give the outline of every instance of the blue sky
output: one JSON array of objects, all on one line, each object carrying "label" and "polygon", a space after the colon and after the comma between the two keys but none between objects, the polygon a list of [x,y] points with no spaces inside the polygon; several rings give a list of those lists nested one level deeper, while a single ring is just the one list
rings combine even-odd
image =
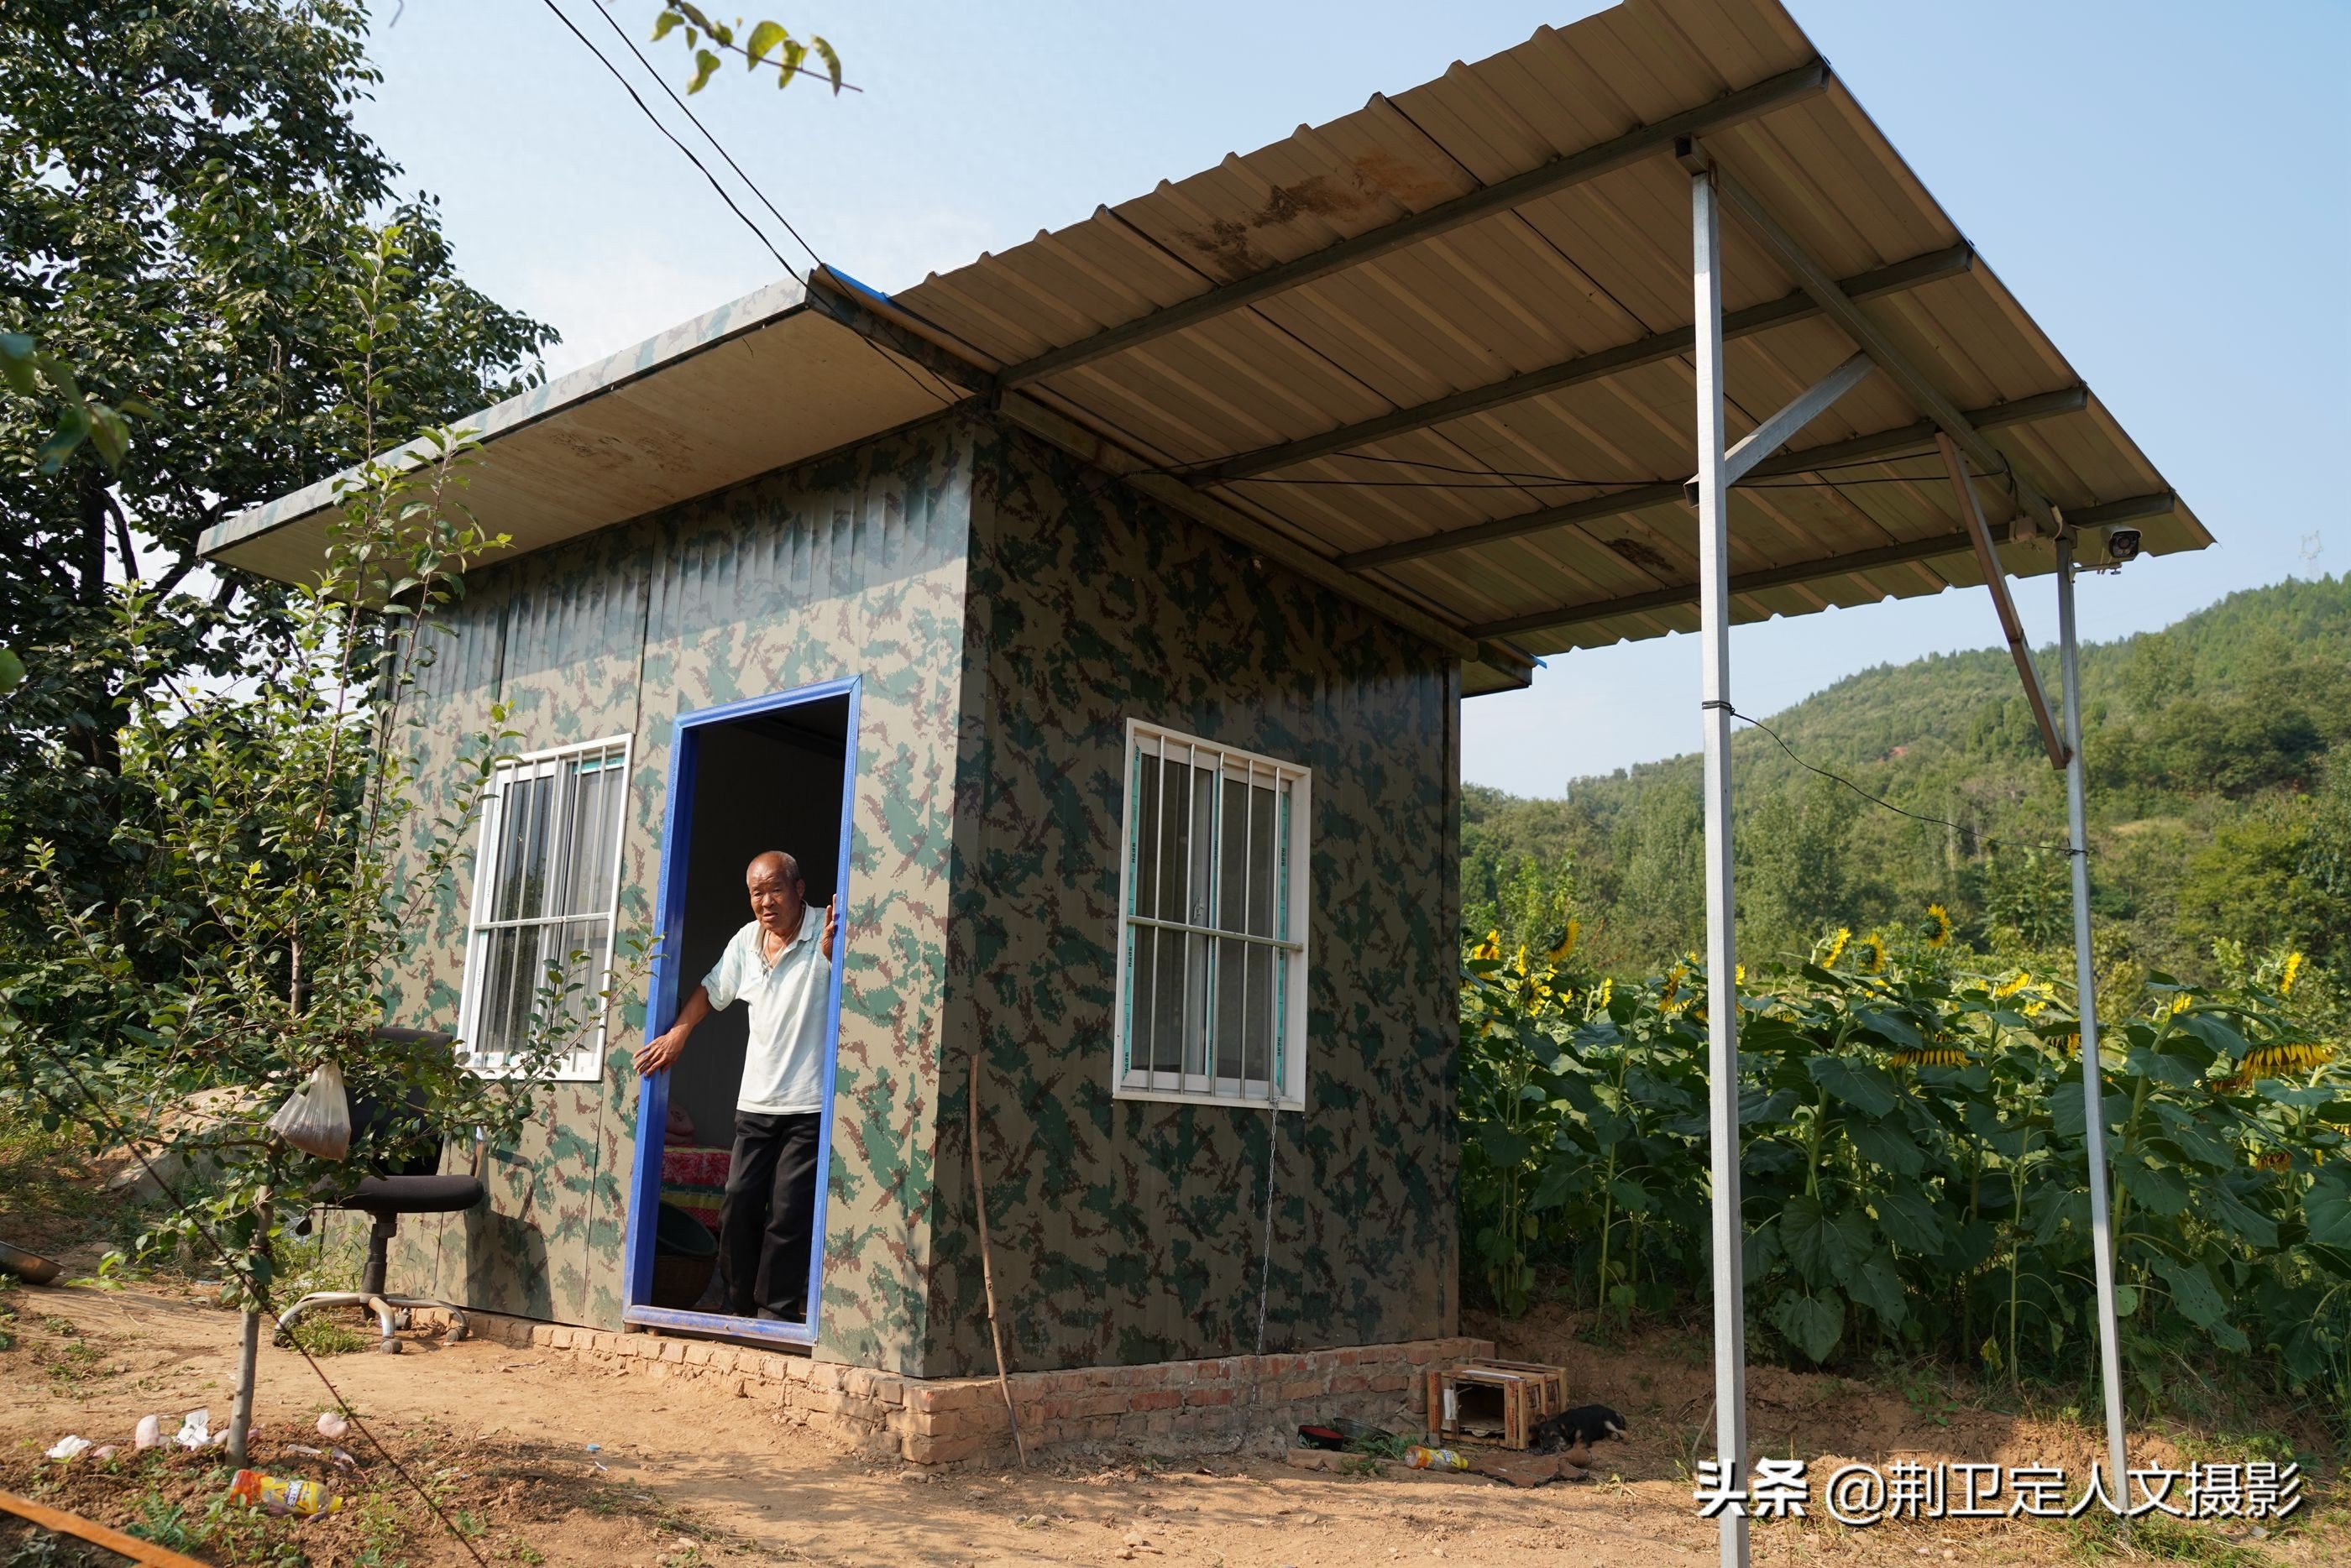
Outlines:
[{"label": "blue sky", "polygon": [[[1876,0],[1792,0],[1797,19],[1969,237],[2201,515],[2220,544],[2083,585],[2084,634],[2105,638],[2158,626],[2241,587],[2351,567],[2351,509],[2337,474],[2351,443],[2351,182],[2342,153],[2351,142],[2351,5],[2323,0],[2229,5],[2096,0],[1974,0],[1933,7]],[[1598,8],[1581,4],[1199,3],[1176,9],[1073,4],[965,5],[788,0],[758,14],[831,38],[863,92],[839,96],[726,72],[692,103],[735,157],[829,261],[883,289],[908,284],[1259,146]],[[556,369],[595,358],[772,279],[777,265],[539,1],[413,0],[380,16],[374,56],[386,78],[360,118],[417,186],[437,193],[464,271],[478,286],[564,331]],[[1464,721],[1464,776],[1526,794],[1556,794],[1567,780],[1695,748],[1698,725],[1696,640],[1673,637],[1555,658],[1529,691],[1469,702]],[[1980,590],[1743,627],[1733,635],[1735,700],[1765,714],[1872,665],[1997,642],[1991,607]],[[684,51],[645,44],[655,0],[613,0],[611,12],[677,84]],[[557,0],[591,38],[635,73],[592,0]],[[2034,637],[2054,637],[2053,591],[2044,578],[2019,590]]]}]

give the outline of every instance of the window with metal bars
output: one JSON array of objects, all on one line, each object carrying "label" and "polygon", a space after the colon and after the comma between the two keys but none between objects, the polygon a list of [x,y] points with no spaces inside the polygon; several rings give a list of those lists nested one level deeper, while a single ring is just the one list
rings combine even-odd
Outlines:
[{"label": "window with metal bars", "polygon": [[473,1066],[486,1074],[509,1073],[535,1033],[559,1033],[573,1047],[556,1060],[551,1075],[558,1080],[592,1081],[601,1076],[605,1026],[597,1002],[610,973],[629,742],[622,737],[527,756],[499,769],[485,802],[465,966],[460,1032]]},{"label": "window with metal bars", "polygon": [[1128,732],[1114,1095],[1128,1097],[1302,1106],[1308,913],[1306,908],[1310,770],[1132,721]]}]

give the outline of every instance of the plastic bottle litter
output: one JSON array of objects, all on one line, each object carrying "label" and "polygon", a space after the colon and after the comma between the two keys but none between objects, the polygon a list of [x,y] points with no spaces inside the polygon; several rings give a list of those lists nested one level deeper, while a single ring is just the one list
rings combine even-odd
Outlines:
[{"label": "plastic bottle litter", "polygon": [[213,1443],[215,1439],[209,1428],[209,1407],[200,1407],[186,1414],[174,1439],[179,1446],[193,1449],[201,1449]]},{"label": "plastic bottle litter", "polygon": [[1469,1465],[1464,1457],[1448,1449],[1435,1449],[1415,1444],[1405,1450],[1404,1462],[1408,1468],[1435,1469],[1467,1470]]},{"label": "plastic bottle litter", "polygon": [[339,1512],[344,1501],[319,1482],[302,1479],[268,1476],[248,1469],[236,1471],[228,1496],[275,1515],[293,1514],[307,1518]]},{"label": "plastic bottle litter", "polygon": [[320,1413],[316,1424],[316,1428],[319,1435],[332,1442],[340,1440],[349,1432],[349,1421],[343,1415],[334,1410]]},{"label": "plastic bottle litter", "polygon": [[47,1457],[51,1459],[69,1460],[78,1457],[93,1447],[91,1440],[77,1435],[69,1435],[61,1438],[47,1450]]},{"label": "plastic bottle litter", "polygon": [[164,1440],[162,1434],[161,1417],[149,1413],[140,1418],[134,1429],[134,1448],[141,1450],[162,1446]]}]

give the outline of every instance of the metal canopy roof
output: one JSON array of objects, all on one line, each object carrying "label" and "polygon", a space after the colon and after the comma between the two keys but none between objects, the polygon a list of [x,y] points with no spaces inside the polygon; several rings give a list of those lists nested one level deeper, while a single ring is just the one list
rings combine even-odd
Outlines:
[{"label": "metal canopy roof", "polygon": [[[1997,538],[2035,493],[2078,527],[2133,520],[2152,553],[2201,547],[2210,536],[1962,236],[1775,0],[1631,0],[1365,109],[901,293],[893,302],[998,374],[999,383],[1109,437],[1159,469],[1460,628],[1467,637],[1546,653],[1696,627],[1696,533],[1681,493],[1694,464],[1689,184],[1674,143],[1686,136],[1750,200],[1725,236],[1734,436],[1852,355],[1857,344],[1805,284],[1834,282],[1900,359],[1975,431]],[[1935,448],[1932,411],[1881,361],[1880,369],[1749,478],[1731,516],[1738,616],[1748,620],[1981,582]],[[2049,553],[2008,546],[2011,571],[2050,571]],[[2028,509],[2024,532],[2048,533],[2049,518]]]},{"label": "metal canopy roof", "polygon": [[[2077,529],[2132,521],[2151,553],[2203,547],[2211,537],[1943,213],[1776,0],[1633,0],[1264,149],[888,297],[826,271],[802,304],[761,295],[480,418],[489,456],[470,498],[487,524],[536,545],[893,427],[938,406],[906,367],[918,363],[1018,422],[1446,647],[1467,663],[1466,691],[1524,683],[1531,656],[1696,627],[1696,532],[1683,491],[1695,462],[1689,182],[1682,160],[1711,162],[1727,198],[1725,331],[1734,437],[1862,348],[1876,372],[1747,476],[1731,514],[1735,613],[1742,620],[1928,593],[1982,580],[1934,442],[1939,430],[1969,456],[2011,572],[2048,572],[2052,506]],[[207,552],[280,576],[326,500],[307,492],[225,524]],[[710,409],[731,410],[725,440],[704,432]],[[600,462],[643,482],[613,484]]]}]

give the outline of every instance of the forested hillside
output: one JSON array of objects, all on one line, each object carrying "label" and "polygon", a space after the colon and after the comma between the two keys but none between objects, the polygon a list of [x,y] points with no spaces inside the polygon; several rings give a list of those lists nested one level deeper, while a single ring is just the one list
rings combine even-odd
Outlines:
[{"label": "forested hillside", "polygon": [[[2351,577],[2289,581],[2237,594],[2166,629],[2082,650],[2093,873],[2101,961],[2110,972],[2207,977],[2238,942],[2248,953],[2291,946],[2342,975],[2351,956]],[[1807,953],[1823,931],[1918,926],[1939,903],[1969,946],[2015,953],[2058,949],[2070,940],[2070,904],[2062,849],[2064,829],[2064,778],[2048,765],[2006,652],[1987,650],[1870,670],[1839,682],[1768,721],[1798,756],[1903,809],[1959,825],[1957,828],[1907,819],[1801,767],[1766,734],[1742,727],[1735,742],[1741,952],[1759,959]],[[1698,758],[1689,755],[1571,784],[1565,799],[1523,799],[1474,785],[1463,791],[1464,923],[1475,936],[1499,927],[1506,943],[1548,947],[1571,916],[1580,922],[1585,961],[1622,974],[1650,972],[1698,942],[1702,923]],[[2041,666],[2055,700],[2057,659],[2044,649]]]}]

